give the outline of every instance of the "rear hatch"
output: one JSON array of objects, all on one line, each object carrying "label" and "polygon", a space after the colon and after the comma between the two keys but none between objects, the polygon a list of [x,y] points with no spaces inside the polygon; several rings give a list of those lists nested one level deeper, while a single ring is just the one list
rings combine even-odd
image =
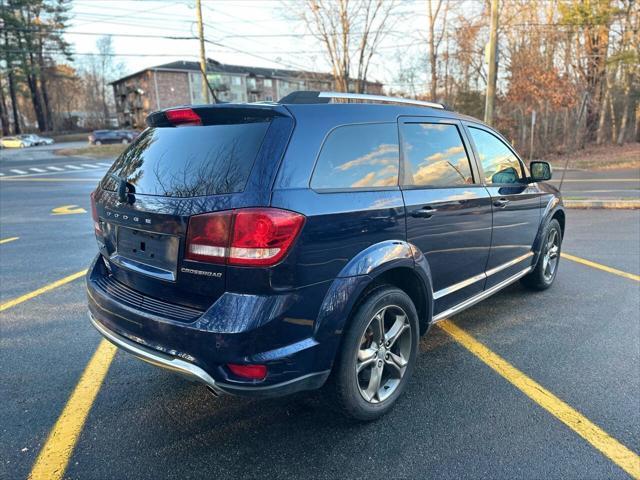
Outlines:
[{"label": "rear hatch", "polygon": [[185,259],[185,242],[190,216],[252,206],[268,206],[271,185],[294,122],[281,106],[243,105],[218,105],[213,106],[174,109],[151,114],[147,121],[149,125],[115,162],[103,179],[93,196],[97,240],[115,288],[124,297],[138,298],[136,294],[204,311],[226,290],[226,265]]}]

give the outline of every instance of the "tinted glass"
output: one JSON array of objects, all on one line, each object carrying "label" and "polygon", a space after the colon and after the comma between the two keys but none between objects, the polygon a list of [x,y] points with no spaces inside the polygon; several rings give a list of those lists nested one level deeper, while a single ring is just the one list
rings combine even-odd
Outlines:
[{"label": "tinted glass", "polygon": [[411,123],[401,125],[401,138],[405,169],[404,180],[404,185],[418,186],[441,187],[472,184],[473,178],[468,157],[457,126],[449,124]]},{"label": "tinted glass", "polygon": [[518,183],[522,177],[522,171],[520,163],[518,159],[508,147],[499,139],[495,136],[483,130],[471,127],[470,132],[478,152],[484,173],[485,182],[489,184],[501,184]]},{"label": "tinted glass", "polygon": [[317,162],[311,183],[312,188],[321,189],[333,189],[379,187],[390,187],[398,184],[399,161],[399,150],[396,123],[391,124],[373,124],[349,125],[336,128],[330,133],[323,146]]},{"label": "tinted glass", "polygon": [[268,127],[269,122],[254,122],[256,123],[154,128],[146,129],[117,160],[107,174],[103,183],[103,189],[116,190],[116,181],[109,177],[114,174],[134,185],[136,194],[143,194],[178,197],[189,197],[239,192],[243,190]]}]

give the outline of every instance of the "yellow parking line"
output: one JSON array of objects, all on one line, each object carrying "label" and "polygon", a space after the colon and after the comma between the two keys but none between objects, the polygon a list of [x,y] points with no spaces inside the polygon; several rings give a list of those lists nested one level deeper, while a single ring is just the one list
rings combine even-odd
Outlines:
[{"label": "yellow parking line", "polygon": [[89,412],[98,393],[116,352],[116,348],[111,344],[103,339],[85,369],[80,379],[52,430],[39,454],[28,478],[32,480],[54,480],[62,478],[67,467],[69,460],[84,426]]},{"label": "yellow parking line", "polygon": [[631,273],[626,272],[604,265],[585,259],[578,257],[562,252],[561,257],[584,265],[604,271],[627,278],[633,280],[640,282],[640,275],[636,275]]},{"label": "yellow parking line", "polygon": [[492,351],[449,320],[445,320],[437,324],[447,333],[479,359],[520,390],[532,400],[557,418],[635,479],[640,479],[640,457],[608,434],[583,415]]},{"label": "yellow parking line", "polygon": [[19,239],[19,237],[8,237],[10,238],[2,239],[0,240],[0,244],[3,244],[11,242]]},{"label": "yellow parking line", "polygon": [[1,312],[17,305],[54,289],[64,285],[83,276],[87,273],[87,269],[73,274],[51,283],[31,292],[0,304],[0,312]]}]

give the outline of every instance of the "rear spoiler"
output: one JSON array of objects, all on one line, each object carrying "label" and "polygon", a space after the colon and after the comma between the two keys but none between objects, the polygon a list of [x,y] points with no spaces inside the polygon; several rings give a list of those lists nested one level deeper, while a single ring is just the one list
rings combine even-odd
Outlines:
[{"label": "rear spoiler", "polygon": [[284,106],[275,104],[216,104],[214,105],[190,105],[175,107],[153,112],[146,117],[146,124],[150,127],[171,127],[191,125],[208,125],[231,124],[261,122],[276,117],[292,117]]}]

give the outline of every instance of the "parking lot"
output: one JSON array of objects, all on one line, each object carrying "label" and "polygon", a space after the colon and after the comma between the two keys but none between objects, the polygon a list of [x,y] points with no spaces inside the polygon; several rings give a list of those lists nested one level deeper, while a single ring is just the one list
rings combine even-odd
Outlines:
[{"label": "parking lot", "polygon": [[147,365],[109,347],[88,322],[82,273],[96,253],[88,196],[106,169],[106,161],[54,156],[49,151],[29,160],[12,152],[11,162],[0,165],[0,242],[0,393],[3,400],[0,412],[0,478],[263,478],[543,478],[640,478],[640,210],[568,210],[564,257],[554,287],[535,294],[517,284],[432,329],[422,342],[418,366],[407,390],[392,413],[377,422],[363,425],[346,422],[323,403],[322,392],[271,400],[252,400],[230,397],[215,398],[203,387]]}]

